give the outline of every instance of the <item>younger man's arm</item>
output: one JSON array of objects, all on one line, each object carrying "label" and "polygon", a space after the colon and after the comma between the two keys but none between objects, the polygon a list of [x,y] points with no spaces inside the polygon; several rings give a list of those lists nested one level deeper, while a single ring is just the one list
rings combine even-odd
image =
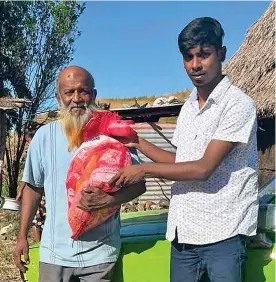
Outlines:
[{"label": "younger man's arm", "polygon": [[145,181],[140,181],[140,182],[127,186],[122,187],[121,189],[116,192],[108,194],[104,192],[98,188],[94,188],[90,187],[87,191],[83,190],[82,192],[82,197],[78,206],[82,210],[91,212],[99,209],[108,208],[114,207],[130,201],[136,198],[146,191]]}]

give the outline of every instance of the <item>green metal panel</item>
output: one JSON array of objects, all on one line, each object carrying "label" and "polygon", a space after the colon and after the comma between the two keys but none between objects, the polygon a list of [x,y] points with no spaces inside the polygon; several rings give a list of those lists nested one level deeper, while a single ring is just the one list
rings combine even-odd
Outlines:
[{"label": "green metal panel", "polygon": [[121,254],[114,273],[113,282],[169,282],[169,261],[170,243],[167,241],[148,241],[146,242],[128,242],[123,244]]},{"label": "green metal panel", "polygon": [[[123,243],[120,258],[116,267],[113,282],[169,282],[169,269],[170,243],[166,241],[164,235],[166,227],[166,221],[167,213],[160,212],[141,212],[125,214],[122,215],[122,223],[121,234]],[[248,249],[247,252],[248,257],[245,272],[245,282],[275,282],[275,269],[276,247],[273,249]],[[39,249],[39,245],[33,245],[30,249],[30,261],[29,270],[27,276],[29,282],[38,282],[38,271]]]},{"label": "green metal panel", "polygon": [[31,264],[27,265],[28,270],[26,274],[27,281],[32,282],[37,282],[38,280],[39,259],[39,244],[35,244],[31,246],[30,245],[29,256],[30,263]]},{"label": "green metal panel", "polygon": [[[169,263],[170,243],[167,241],[160,241],[134,242],[127,242],[123,244],[121,253],[115,272],[113,282],[169,282]],[[274,246],[274,250],[270,249],[266,250],[259,249],[249,249],[247,253],[248,257],[245,272],[245,282],[275,282],[275,258],[271,257],[276,255],[276,249]],[[30,262],[29,269],[27,276],[29,282],[38,282],[38,276],[39,246],[32,246],[30,250]]]},{"label": "green metal panel", "polygon": [[274,249],[248,249],[247,252],[247,259],[245,271],[245,282],[275,282],[275,274],[276,266],[275,262],[276,248],[274,244]]}]

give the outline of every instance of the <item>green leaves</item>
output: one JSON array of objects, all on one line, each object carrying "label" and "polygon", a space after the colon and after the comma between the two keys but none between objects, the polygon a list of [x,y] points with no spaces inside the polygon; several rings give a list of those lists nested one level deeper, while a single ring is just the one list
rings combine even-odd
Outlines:
[{"label": "green leaves", "polygon": [[[14,97],[23,97],[37,101],[36,97],[49,99],[49,93],[42,93],[46,88],[52,84],[59,70],[69,63],[71,59],[75,42],[80,33],[77,27],[78,20],[85,8],[85,4],[80,2],[72,1],[6,1],[0,3],[0,75],[2,82],[0,80],[0,92],[2,83],[8,82],[13,89],[12,93]],[[25,81],[25,87],[28,88],[25,94],[17,92],[17,79],[11,79],[11,77],[18,77],[20,70],[21,81]]]},{"label": "green leaves", "polygon": [[[65,67],[72,59],[74,49],[74,45],[80,33],[77,26],[79,17],[83,12],[85,8],[85,3],[73,1],[0,1],[0,94],[8,93],[11,98],[25,98],[32,102],[29,107],[19,111],[18,115],[10,119],[10,128],[13,133],[17,133],[18,137],[12,147],[9,147],[9,142],[7,142],[7,151],[9,166],[14,168],[9,176],[9,186],[15,185],[19,174],[19,164],[24,148],[25,143],[24,138],[24,132],[39,111],[45,111],[52,107],[55,95],[55,79],[61,69]],[[4,91],[7,87],[9,91]],[[13,186],[12,190],[17,188]]]}]

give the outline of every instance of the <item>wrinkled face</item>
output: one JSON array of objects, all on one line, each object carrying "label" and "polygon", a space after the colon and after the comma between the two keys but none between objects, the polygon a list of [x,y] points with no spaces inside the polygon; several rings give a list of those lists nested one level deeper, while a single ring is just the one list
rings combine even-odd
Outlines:
[{"label": "wrinkled face", "polygon": [[95,109],[94,103],[97,93],[90,76],[85,70],[78,67],[70,67],[62,71],[59,78],[59,87],[58,92],[56,97],[61,107],[60,112],[61,122],[65,133],[68,138],[69,142],[68,150],[71,151],[73,148],[78,147],[82,144],[82,133],[84,125],[87,123],[92,113]]},{"label": "wrinkled face", "polygon": [[59,95],[57,95],[57,99],[60,104],[71,114],[75,116],[80,116],[84,114],[90,104],[94,103],[97,93],[92,84],[92,82],[89,76],[86,72],[81,69],[75,68],[69,68],[68,70],[64,70],[60,75],[59,88]]},{"label": "wrinkled face", "polygon": [[198,46],[200,47],[193,48],[187,51],[183,56],[184,66],[188,75],[196,87],[203,87],[211,83],[219,76],[221,76],[221,64],[225,57],[225,52],[226,52],[225,48],[219,49],[221,50],[216,50],[214,46]]}]

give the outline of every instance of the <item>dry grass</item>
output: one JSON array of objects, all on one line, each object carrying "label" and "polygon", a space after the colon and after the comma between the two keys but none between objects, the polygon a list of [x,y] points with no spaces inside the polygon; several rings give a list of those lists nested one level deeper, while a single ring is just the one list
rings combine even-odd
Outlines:
[{"label": "dry grass", "polygon": [[[184,102],[190,93],[190,91],[182,91],[184,92],[179,92],[171,94],[165,94],[161,96],[153,96],[145,97],[147,96],[137,97],[138,104],[141,105],[148,103],[151,105],[157,98],[161,97],[165,97],[174,96],[178,98],[180,102]],[[111,106],[111,109],[114,109],[121,108],[128,105],[129,106],[131,106],[135,104],[135,97],[131,98],[119,99],[114,98],[100,99],[99,99],[95,102],[97,103],[98,102],[102,104],[104,103],[109,104],[110,102]]]},{"label": "dry grass", "polygon": [[162,117],[164,118],[160,118],[158,123],[161,124],[176,124],[177,118],[178,117]]},{"label": "dry grass", "polygon": [[[10,224],[11,223],[13,225],[11,230],[6,234],[0,236],[0,282],[22,282],[19,272],[15,265],[13,261],[12,253],[15,247],[16,241],[19,225],[19,212],[8,211],[0,210],[0,229]],[[33,243],[33,238],[29,235],[29,243]]]},{"label": "dry grass", "polygon": [[[98,99],[96,100],[96,104],[105,104],[109,105],[110,103],[110,109],[115,109],[134,106],[135,104],[135,97],[131,97],[129,98],[117,98],[119,99],[114,98]],[[188,90],[184,91],[170,94],[166,94],[159,96],[153,96],[145,97],[147,96],[137,97],[137,101],[140,106],[147,103],[150,105],[152,105],[154,101],[158,98],[163,97],[167,97],[174,96],[178,98],[180,103],[182,102],[183,103],[189,95],[192,92]],[[54,121],[58,118],[58,110],[52,110],[54,111],[46,112],[41,114],[36,117],[35,121],[40,124],[45,124]],[[176,118],[164,118],[159,122],[166,123],[174,123],[176,122]]]}]

